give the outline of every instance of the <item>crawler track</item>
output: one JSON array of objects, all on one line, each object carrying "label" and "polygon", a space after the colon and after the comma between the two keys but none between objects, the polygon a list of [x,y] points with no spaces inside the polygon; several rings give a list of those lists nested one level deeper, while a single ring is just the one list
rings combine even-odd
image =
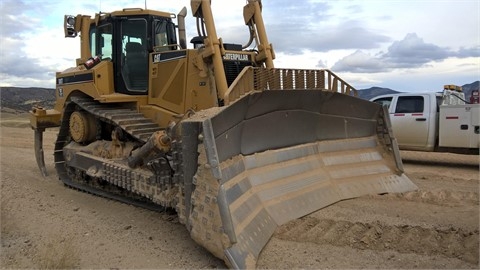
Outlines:
[{"label": "crawler track", "polygon": [[75,172],[66,166],[63,151],[64,146],[70,142],[69,131],[69,120],[70,116],[76,109],[81,108],[94,115],[100,121],[104,121],[116,126],[121,127],[123,131],[131,136],[140,142],[144,142],[150,137],[152,133],[160,129],[160,127],[144,117],[139,113],[134,110],[111,104],[103,105],[88,98],[72,97],[71,102],[67,103],[55,145],[54,152],[55,167],[60,180],[67,186],[82,191],[136,206],[145,208],[156,211],[165,211],[165,207],[154,203],[131,191],[130,189],[132,185],[128,177],[112,177],[111,182],[105,185],[92,184],[92,181],[85,181],[85,174],[77,171]]},{"label": "crawler track", "polygon": [[[88,112],[96,116],[97,119],[108,122],[111,124],[121,127],[123,131],[141,142],[145,142],[155,131],[162,130],[159,126],[143,116],[143,115],[135,110],[121,106],[117,104],[101,104],[89,98],[73,97],[71,99],[73,103]],[[69,117],[72,111],[68,112]],[[62,120],[62,127],[64,122]]]},{"label": "crawler track", "polygon": [[[142,177],[132,169],[114,164],[103,165],[109,167],[116,167],[110,170],[113,175],[101,178],[107,181],[107,185],[99,184],[89,179],[85,172],[65,165],[64,148],[71,140],[69,136],[69,117],[75,110],[82,109],[94,115],[97,120],[106,122],[116,127],[121,127],[124,132],[140,143],[144,143],[152,134],[161,128],[132,109],[121,107],[117,105],[104,105],[87,98],[72,98],[71,102],[67,104],[55,146],[54,155],[56,169],[60,179],[64,184],[72,188],[110,199],[156,211],[164,211],[176,208],[180,223],[186,224],[185,209],[185,201],[180,195],[183,191],[183,186],[180,182],[175,185],[171,183],[158,183],[158,176],[152,176],[137,180]],[[192,237],[201,245],[207,248],[218,257],[222,257],[223,253],[221,221],[215,196],[218,191],[218,184],[206,168],[207,164],[201,164],[201,168],[195,177],[200,182],[193,195],[193,203],[192,218],[188,226],[191,230]],[[154,189],[154,195],[158,195],[156,189],[162,188],[162,185],[174,191],[178,203],[174,205],[164,205],[155,200],[155,196],[150,196],[149,189]],[[180,175],[183,167],[174,161],[175,173]],[[205,153],[202,145],[199,149],[201,155],[200,160],[206,162]],[[145,194],[138,192],[139,186]],[[178,150],[171,155],[179,155]],[[114,175],[118,170],[122,175]],[[177,156],[176,160],[182,160]]]}]

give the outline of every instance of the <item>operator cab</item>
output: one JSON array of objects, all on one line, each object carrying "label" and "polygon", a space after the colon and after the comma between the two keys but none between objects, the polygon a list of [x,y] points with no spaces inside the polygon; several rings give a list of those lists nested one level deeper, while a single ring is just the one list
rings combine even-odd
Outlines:
[{"label": "operator cab", "polygon": [[113,62],[115,78],[114,80],[116,92],[135,95],[142,95],[147,94],[148,84],[149,63],[148,58],[150,53],[154,51],[172,50],[177,48],[177,40],[175,32],[175,25],[170,17],[151,14],[158,12],[140,9],[124,9],[123,12],[116,12],[109,14],[96,25],[92,24],[89,31],[90,39],[90,47],[92,56],[100,55],[103,60],[109,59]]}]

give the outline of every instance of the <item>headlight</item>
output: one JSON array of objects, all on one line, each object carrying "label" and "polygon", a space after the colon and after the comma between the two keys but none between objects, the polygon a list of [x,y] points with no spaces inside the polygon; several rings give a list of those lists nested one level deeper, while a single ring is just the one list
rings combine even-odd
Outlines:
[{"label": "headlight", "polygon": [[67,17],[66,19],[67,25],[74,27],[75,23],[75,17],[70,15],[66,15]]},{"label": "headlight", "polygon": [[76,17],[71,15],[65,15],[64,20],[64,27],[65,37],[75,37],[77,36],[77,32],[75,29],[75,27]]}]

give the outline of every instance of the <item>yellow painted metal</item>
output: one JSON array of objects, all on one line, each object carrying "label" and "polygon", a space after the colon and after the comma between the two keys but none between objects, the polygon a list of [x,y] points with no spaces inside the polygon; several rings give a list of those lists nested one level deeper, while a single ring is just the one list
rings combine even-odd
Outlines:
[{"label": "yellow painted metal", "polygon": [[451,90],[455,91],[462,92],[462,87],[460,86],[455,85],[451,84],[453,85],[444,85],[444,90]]},{"label": "yellow painted metal", "polygon": [[69,124],[69,128],[70,134],[73,140],[80,143],[90,142],[94,140],[96,135],[96,128],[97,130],[95,118],[90,114],[83,112],[76,111],[71,114]]},{"label": "yellow painted metal", "polygon": [[61,115],[60,111],[58,111],[54,109],[45,109],[41,107],[34,107],[30,112],[30,124],[33,129],[42,129],[54,127],[58,127],[60,124]]},{"label": "yellow painted metal", "polygon": [[[225,72],[223,68],[223,62],[221,48],[221,40],[218,38],[211,8],[210,4],[210,0],[192,0],[192,10],[197,10],[193,15],[200,18],[204,21],[207,33],[207,37],[205,37],[204,42],[205,47],[201,53],[203,58],[209,58],[213,63],[213,70],[215,75],[214,77],[217,90],[220,96],[224,96],[228,89]],[[201,13],[197,11],[201,10]]]},{"label": "yellow painted metal", "polygon": [[261,14],[261,7],[259,1],[255,0],[249,0],[247,4],[244,8],[244,19],[246,24],[256,25],[255,26],[257,30],[256,34],[258,38],[258,53],[255,60],[259,63],[265,62],[266,68],[274,68],[273,59],[275,58],[272,46],[269,42],[266,33],[266,31],[262,15]]},{"label": "yellow painted metal", "polygon": [[177,114],[183,113],[185,109],[186,82],[187,64],[187,60],[186,57],[182,59],[174,61],[165,61],[157,63],[151,63],[151,69],[149,98],[148,100],[149,104],[160,106]]},{"label": "yellow painted metal", "polygon": [[113,74],[113,63],[107,60],[103,61],[102,61],[98,64],[97,64],[93,70],[94,74],[94,79],[95,85],[98,91],[99,95],[104,95],[113,94],[114,92],[114,86],[113,77],[110,75]]},{"label": "yellow painted metal", "polygon": [[318,90],[334,92],[350,95],[357,96],[357,90],[334,73],[328,69],[313,70],[291,69],[285,69],[279,68],[271,69],[251,67],[245,67],[228,89],[224,97],[225,104],[229,104],[246,94],[252,91],[277,90]]}]

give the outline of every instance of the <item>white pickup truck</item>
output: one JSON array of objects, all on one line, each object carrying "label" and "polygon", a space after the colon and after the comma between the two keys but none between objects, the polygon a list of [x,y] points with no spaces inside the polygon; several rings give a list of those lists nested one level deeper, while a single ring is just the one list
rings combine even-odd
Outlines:
[{"label": "white pickup truck", "polygon": [[378,96],[369,100],[377,103],[388,106],[393,132],[400,149],[407,150],[467,153],[478,154],[480,145],[480,104],[471,104],[466,101],[464,93],[461,92],[461,87],[450,85],[445,85],[443,93],[404,93],[390,94]]}]

